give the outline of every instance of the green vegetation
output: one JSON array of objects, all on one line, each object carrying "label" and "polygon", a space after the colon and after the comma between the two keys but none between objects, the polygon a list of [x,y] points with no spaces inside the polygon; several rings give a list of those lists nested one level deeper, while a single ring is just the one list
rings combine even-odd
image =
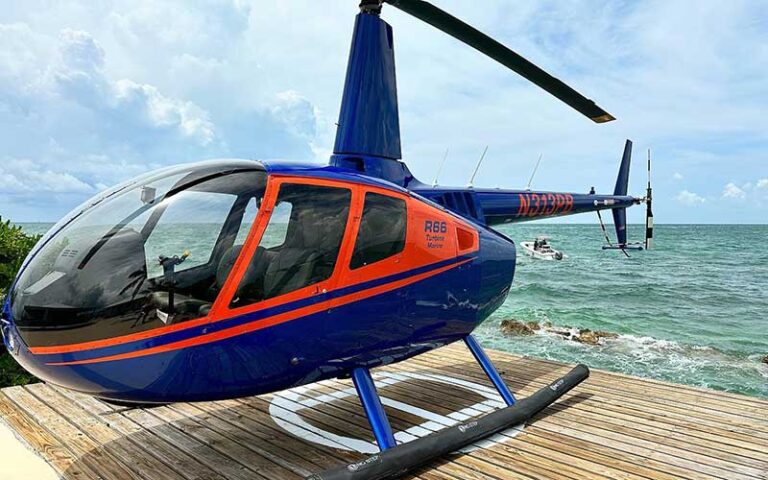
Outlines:
[{"label": "green vegetation", "polygon": [[[25,234],[20,227],[12,225],[7,219],[4,223],[0,216],[0,301],[1,303],[24,259],[40,237]],[[37,381],[35,377],[23,370],[0,345],[0,387],[28,384]]]}]

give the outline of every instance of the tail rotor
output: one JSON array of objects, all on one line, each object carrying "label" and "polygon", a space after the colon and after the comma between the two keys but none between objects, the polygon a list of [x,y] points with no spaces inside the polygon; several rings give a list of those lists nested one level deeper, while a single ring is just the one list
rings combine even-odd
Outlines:
[{"label": "tail rotor", "polygon": [[648,179],[646,197],[645,199],[646,203],[646,224],[645,247],[646,251],[652,247],[653,239],[653,221],[654,221],[652,209],[652,197],[651,174],[651,150],[648,149],[647,165]]}]

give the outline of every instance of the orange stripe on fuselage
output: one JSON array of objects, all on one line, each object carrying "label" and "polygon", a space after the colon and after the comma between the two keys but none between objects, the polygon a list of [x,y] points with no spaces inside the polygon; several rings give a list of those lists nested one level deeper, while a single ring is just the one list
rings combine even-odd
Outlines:
[{"label": "orange stripe on fuselage", "polygon": [[57,366],[80,365],[130,359],[201,345],[241,335],[273,326],[326,310],[331,302],[336,302],[336,306],[344,305],[365,299],[409,285],[457,267],[473,260],[469,259],[463,261],[410,277],[366,290],[346,295],[337,299],[329,300],[274,316],[252,322],[248,324],[230,328],[217,332],[196,337],[164,345],[128,353],[77,361],[48,363],[47,365]]},{"label": "orange stripe on fuselage", "polygon": [[[206,316],[174,325],[160,327],[145,331],[108,338],[67,345],[30,347],[30,353],[37,355],[46,355],[72,353],[115,346],[153,338],[207,324],[215,325],[219,321],[303,299],[324,290],[332,291],[336,289],[373,280],[446,260],[455,256],[471,254],[479,250],[479,235],[475,228],[456,215],[441,211],[403,193],[369,185],[310,177],[297,177],[281,175],[270,175],[268,181],[262,206],[259,210],[239,256],[235,262],[229,276],[212,306],[210,313]],[[280,187],[284,183],[319,185],[350,189],[353,196],[343,244],[335,270],[331,278],[284,295],[239,308],[230,309],[230,303],[248,267],[253,254],[260,242],[275,204]],[[403,199],[408,202],[408,245],[403,253],[353,271],[348,268],[362,212],[363,196],[366,192],[374,192]],[[457,252],[455,244],[447,245],[444,250],[439,252],[417,248],[419,240],[423,233],[419,222],[425,218],[451,221],[451,227],[461,225],[473,234],[473,244],[471,248]],[[331,307],[338,305],[332,302]]]}]

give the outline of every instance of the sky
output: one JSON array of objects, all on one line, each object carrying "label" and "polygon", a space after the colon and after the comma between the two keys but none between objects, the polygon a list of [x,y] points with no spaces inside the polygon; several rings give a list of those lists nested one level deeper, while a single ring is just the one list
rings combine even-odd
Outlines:
[{"label": "sky", "polygon": [[[651,147],[654,164],[654,209],[657,223],[768,223],[768,15],[763,1],[562,1],[536,0],[467,2],[456,0],[434,0],[435,4],[481,29],[580,91],[618,118],[610,124],[596,125],[536,87],[468,47],[390,6],[382,16],[394,29],[404,159],[418,179],[431,183],[447,148],[450,153],[439,180],[443,185],[466,185],[478,158],[487,145],[489,151],[473,183],[477,186],[524,188],[539,154],[543,159],[532,188],[584,192],[594,185],[599,192],[611,193],[626,137],[636,145],[629,192],[642,196],[645,190],[644,157]],[[332,148],[357,1],[169,0],[72,0],[65,2],[0,0],[0,215],[17,222],[54,221],[102,189],[157,167],[212,158],[296,159],[326,162]],[[642,222],[642,208],[630,209],[630,221]],[[575,216],[573,222],[594,222],[592,216]]]}]

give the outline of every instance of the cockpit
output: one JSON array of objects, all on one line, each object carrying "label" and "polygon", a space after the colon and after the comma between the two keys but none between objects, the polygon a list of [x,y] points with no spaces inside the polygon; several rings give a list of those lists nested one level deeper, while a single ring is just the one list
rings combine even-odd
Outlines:
[{"label": "cockpit", "polygon": [[136,332],[206,316],[217,297],[247,237],[264,197],[267,175],[262,165],[251,161],[217,161],[170,168],[141,177],[108,191],[57,224],[43,240],[19,279],[12,293],[14,320],[22,337],[29,346],[46,346],[90,341]]},{"label": "cockpit", "polygon": [[[323,293],[334,283],[334,271],[348,282],[374,278],[387,270],[397,271],[406,242],[407,212],[406,201],[401,194],[343,182],[310,177],[273,176],[269,182],[265,166],[255,161],[217,161],[170,168],[143,176],[101,194],[58,223],[35,248],[11,293],[12,316],[20,335],[28,347],[50,347],[84,343],[144,332],[207,317],[208,321],[243,314],[270,305]],[[345,237],[354,248],[345,250],[342,269],[337,267]],[[421,253],[420,261],[429,261],[435,248]],[[453,253],[444,241],[436,246]],[[350,221],[352,209],[356,208],[356,221]]]}]

